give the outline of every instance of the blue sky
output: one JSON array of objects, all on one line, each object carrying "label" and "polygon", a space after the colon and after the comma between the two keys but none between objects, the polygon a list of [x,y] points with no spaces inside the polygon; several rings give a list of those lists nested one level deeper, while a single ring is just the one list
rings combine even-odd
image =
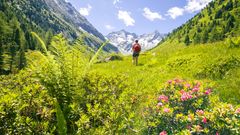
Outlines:
[{"label": "blue sky", "polygon": [[176,28],[191,18],[207,5],[211,0],[65,0],[69,2],[84,16],[102,33],[105,35],[113,31],[117,31],[123,29],[127,31],[136,33],[137,34],[149,33],[157,30],[161,33],[166,33],[170,32],[175,28]]}]

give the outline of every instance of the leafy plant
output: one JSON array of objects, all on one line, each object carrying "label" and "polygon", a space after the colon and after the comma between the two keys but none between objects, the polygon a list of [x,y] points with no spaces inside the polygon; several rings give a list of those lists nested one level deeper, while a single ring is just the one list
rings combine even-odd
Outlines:
[{"label": "leafy plant", "polygon": [[212,88],[203,84],[199,82],[195,82],[191,83],[184,80],[178,79],[173,80],[169,80],[164,88],[160,91],[160,95],[153,106],[148,109],[147,122],[148,120],[148,128],[147,130],[148,134],[205,134],[239,134],[240,132],[239,123],[240,125],[240,116],[239,108],[234,107],[230,104],[222,103],[212,94],[213,90]]}]

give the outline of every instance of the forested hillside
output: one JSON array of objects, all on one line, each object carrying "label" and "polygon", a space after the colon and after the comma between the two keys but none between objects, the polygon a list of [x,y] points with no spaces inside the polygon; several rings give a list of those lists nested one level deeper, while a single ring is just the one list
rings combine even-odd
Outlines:
[{"label": "forested hillside", "polygon": [[[18,69],[22,69],[26,65],[25,58],[25,52],[30,49],[31,50],[37,50],[39,44],[32,35],[31,32],[35,32],[43,39],[48,49],[52,36],[61,33],[73,44],[78,41],[78,38],[83,38],[87,44],[83,48],[89,48],[88,50],[96,51],[105,40],[103,35],[100,33],[83,17],[68,3],[62,0],[55,2],[40,0],[35,1],[29,0],[13,0],[9,1],[5,0],[1,0],[0,3],[0,29],[1,33],[0,42],[0,74],[7,74],[11,72],[15,72],[17,68]],[[119,50],[117,48],[109,44],[103,48],[104,51],[109,52],[116,52]],[[71,18],[73,16],[76,18]]]},{"label": "forested hillside", "polygon": [[205,8],[198,14],[193,18],[191,19],[185,24],[176,29],[171,33],[170,33],[168,38],[165,40],[174,40],[180,42],[185,42],[186,45],[193,44],[208,43],[225,40],[224,39],[233,37],[240,36],[240,1],[238,0],[214,0]]}]

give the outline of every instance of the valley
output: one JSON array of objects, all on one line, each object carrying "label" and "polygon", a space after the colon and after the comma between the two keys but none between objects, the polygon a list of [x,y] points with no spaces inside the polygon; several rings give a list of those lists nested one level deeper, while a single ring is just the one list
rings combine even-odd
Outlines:
[{"label": "valley", "polygon": [[[5,135],[12,134],[83,135],[113,135],[117,134],[136,135],[210,135],[236,135],[240,134],[240,38],[240,2],[236,0],[215,0],[210,3],[191,19],[168,34],[162,34],[157,31],[147,34],[140,35],[123,30],[112,32],[105,37],[82,15],[70,3],[63,0],[50,1],[46,0],[20,0],[0,0],[0,6],[0,134]],[[143,50],[140,54],[138,67],[132,64],[131,45],[138,38]],[[164,20],[159,14],[156,19]],[[113,5],[120,2],[115,0]],[[127,25],[134,25],[133,22]]]}]

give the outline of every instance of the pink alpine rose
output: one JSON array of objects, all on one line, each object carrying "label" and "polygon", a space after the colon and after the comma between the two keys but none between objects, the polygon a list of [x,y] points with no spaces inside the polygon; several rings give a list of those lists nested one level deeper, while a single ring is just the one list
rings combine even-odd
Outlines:
[{"label": "pink alpine rose", "polygon": [[205,116],[202,121],[205,125],[207,122],[207,118]]},{"label": "pink alpine rose", "polygon": [[209,90],[205,91],[205,94],[208,95],[210,94],[212,90],[211,89],[207,89]]},{"label": "pink alpine rose", "polygon": [[157,105],[158,107],[163,106],[163,105],[160,101]]},{"label": "pink alpine rose", "polygon": [[167,132],[166,131],[162,131],[159,135],[167,135]]},{"label": "pink alpine rose", "polygon": [[190,88],[192,86],[188,83],[186,84],[185,85],[186,88]]},{"label": "pink alpine rose", "polygon": [[172,80],[168,80],[168,84],[171,84],[172,82]]},{"label": "pink alpine rose", "polygon": [[168,97],[164,95],[160,95],[158,99],[159,101],[168,102]]},{"label": "pink alpine rose", "polygon": [[235,113],[238,114],[240,114],[240,108],[236,109]]},{"label": "pink alpine rose", "polygon": [[196,114],[201,116],[204,115],[204,111],[202,110],[198,110],[197,109]]},{"label": "pink alpine rose", "polygon": [[199,90],[199,88],[197,87],[195,87],[191,90],[194,92],[198,92]]},{"label": "pink alpine rose", "polygon": [[184,92],[181,97],[181,101],[185,101],[192,98],[192,95],[190,93],[186,92]]},{"label": "pink alpine rose", "polygon": [[164,108],[163,110],[165,113],[169,113],[170,111],[170,109],[169,108]]}]

